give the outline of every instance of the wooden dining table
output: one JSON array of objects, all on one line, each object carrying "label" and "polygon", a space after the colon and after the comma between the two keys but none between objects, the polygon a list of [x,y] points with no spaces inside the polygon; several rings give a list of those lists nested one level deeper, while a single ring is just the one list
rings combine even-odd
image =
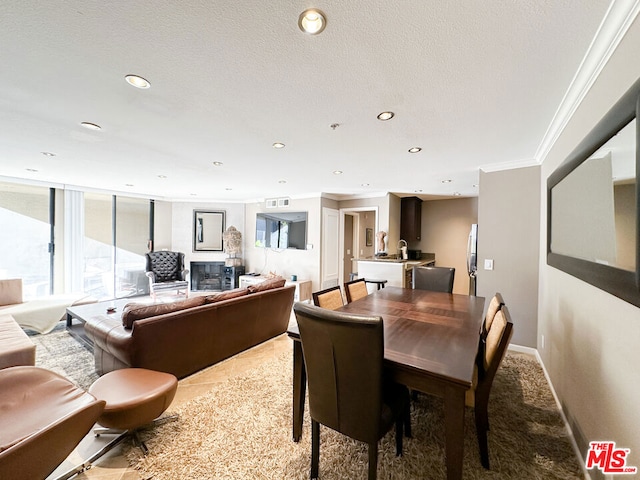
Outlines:
[{"label": "wooden dining table", "polygon": [[[337,309],[347,313],[382,316],[384,329],[384,366],[394,380],[414,390],[444,398],[445,447],[447,479],[462,479],[464,433],[465,393],[471,386],[484,310],[485,298],[481,297],[393,287],[387,287]],[[287,333],[293,340],[294,377],[293,382],[293,437],[296,442],[301,439],[306,386],[306,376],[302,349],[297,323],[291,321]]]}]

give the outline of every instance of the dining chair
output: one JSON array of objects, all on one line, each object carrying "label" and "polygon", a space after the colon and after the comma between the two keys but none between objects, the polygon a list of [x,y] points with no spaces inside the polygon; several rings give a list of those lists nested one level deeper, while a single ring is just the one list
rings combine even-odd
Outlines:
[{"label": "dining chair", "polygon": [[495,314],[488,330],[486,337],[480,336],[480,348],[484,355],[478,356],[474,373],[474,380],[472,388],[466,392],[466,405],[474,409],[475,419],[481,462],[484,468],[489,469],[489,459],[487,434],[489,430],[488,405],[492,383],[506,353],[513,331],[513,324],[507,307],[503,304]]},{"label": "dining chair", "polygon": [[313,304],[316,306],[332,310],[334,310],[343,306],[344,302],[341,291],[339,285],[338,285],[316,292],[312,293]]},{"label": "dining chair", "polygon": [[344,283],[344,288],[346,296],[347,303],[350,303],[361,298],[366,297],[369,293],[366,284],[365,278],[361,278]]},{"label": "dining chair", "polygon": [[504,300],[502,296],[498,291],[492,298],[489,304],[485,318],[482,327],[482,334],[485,338],[491,326],[496,314],[501,308],[505,304]]},{"label": "dining chair", "polygon": [[385,378],[383,367],[384,346],[382,317],[348,314],[301,303],[295,303],[294,310],[299,329],[302,348],[307,373],[312,442],[311,479],[318,478],[319,466],[320,424],[354,439],[368,444],[368,480],[375,480],[377,473],[378,441],[396,424],[396,455],[401,456],[403,435],[411,436],[408,389]]},{"label": "dining chair", "polygon": [[452,293],[455,274],[455,268],[451,267],[438,267],[414,266],[412,274],[412,287],[415,289],[429,290],[439,292]]}]

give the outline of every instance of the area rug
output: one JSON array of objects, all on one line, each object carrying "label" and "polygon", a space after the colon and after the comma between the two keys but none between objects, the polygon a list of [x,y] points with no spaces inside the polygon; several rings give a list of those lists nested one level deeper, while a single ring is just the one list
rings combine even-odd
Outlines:
[{"label": "area rug", "polygon": [[36,344],[36,365],[53,371],[66,377],[85,390],[99,377],[95,371],[93,354],[67,332],[64,322],[59,322],[52,331],[46,334],[39,334],[33,331],[27,331],[31,340]]},{"label": "area rug", "polygon": [[[179,420],[165,424],[144,434],[151,453],[144,458],[136,447],[124,453],[143,479],[308,479],[311,447],[309,417],[306,410],[302,441],[292,442],[292,377],[291,354],[263,365],[243,376],[231,379],[174,411],[180,415]],[[464,479],[583,479],[581,470],[542,370],[534,358],[516,354],[508,354],[494,382],[489,410],[491,430],[489,437],[491,470],[484,470],[480,463],[472,409],[468,409],[465,416]],[[395,457],[394,432],[387,434],[379,444],[378,479],[445,479],[443,405],[439,399],[421,394],[412,407],[413,438],[405,439],[403,457]],[[367,446],[321,426],[320,478],[324,480],[367,478]]]}]

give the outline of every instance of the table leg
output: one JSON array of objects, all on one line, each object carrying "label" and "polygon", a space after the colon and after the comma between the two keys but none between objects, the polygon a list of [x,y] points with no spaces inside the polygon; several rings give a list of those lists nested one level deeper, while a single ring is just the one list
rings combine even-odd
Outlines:
[{"label": "table leg", "polygon": [[293,439],[296,443],[301,439],[305,398],[306,388],[306,373],[301,343],[300,341],[293,341]]},{"label": "table leg", "polygon": [[447,480],[462,480],[463,462],[464,430],[465,400],[465,390],[449,387],[446,388],[444,401],[445,409],[445,447],[447,474]]}]

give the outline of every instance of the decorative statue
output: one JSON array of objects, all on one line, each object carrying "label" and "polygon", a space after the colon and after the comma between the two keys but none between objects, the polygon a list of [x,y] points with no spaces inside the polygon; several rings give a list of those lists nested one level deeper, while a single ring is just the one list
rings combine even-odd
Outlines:
[{"label": "decorative statue", "polygon": [[377,249],[378,252],[382,252],[385,251],[385,242],[386,232],[382,231],[378,231],[376,235],[377,241],[378,242]]},{"label": "decorative statue", "polygon": [[224,250],[229,256],[225,264],[229,266],[236,265],[241,265],[241,259],[237,258],[241,252],[242,248],[242,234],[233,226],[229,226],[223,234]]}]

